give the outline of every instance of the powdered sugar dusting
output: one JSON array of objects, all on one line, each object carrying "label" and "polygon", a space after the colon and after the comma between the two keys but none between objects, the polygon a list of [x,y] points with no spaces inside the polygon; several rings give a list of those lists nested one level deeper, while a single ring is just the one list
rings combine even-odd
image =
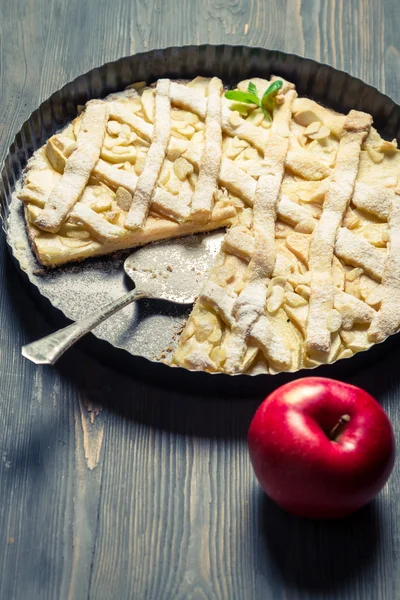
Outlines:
[{"label": "powdered sugar dusting", "polygon": [[[21,187],[17,187],[10,205],[8,224],[8,239],[15,257],[31,281],[50,302],[72,320],[77,320],[87,315],[99,306],[104,305],[127,292],[132,286],[124,272],[123,264],[130,251],[64,266],[53,270],[43,269],[32,252],[26,231],[22,202],[15,197]],[[191,305],[181,306],[156,300],[142,300],[126,307],[108,319],[94,330],[95,335],[128,352],[153,360],[164,357],[174,349],[177,341],[177,333],[182,329],[191,309]],[[136,284],[140,288],[140,277],[158,289],[160,296],[172,282],[177,295],[176,300],[181,301],[183,294],[195,296],[217,253],[221,239],[221,233],[207,233],[150,245],[137,251],[139,257]],[[179,244],[187,248],[186,259],[179,270]],[[145,264],[146,249],[149,255],[149,264]]]}]

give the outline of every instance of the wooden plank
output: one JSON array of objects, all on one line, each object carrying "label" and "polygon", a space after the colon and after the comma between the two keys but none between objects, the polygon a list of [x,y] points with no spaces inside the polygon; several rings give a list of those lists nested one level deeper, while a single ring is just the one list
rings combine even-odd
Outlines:
[{"label": "wooden plank", "polygon": [[[254,479],[246,450],[246,431],[259,400],[230,401],[166,392],[107,370],[75,348],[55,368],[35,367],[20,357],[20,346],[51,330],[23,288],[2,244],[0,248],[0,315],[2,326],[0,330],[0,598],[19,600],[143,599],[154,600],[232,600],[337,598],[351,600],[395,598],[399,584],[399,474],[397,466],[387,489],[372,507],[340,524],[303,523],[280,512],[266,500]],[[109,1],[2,0],[0,27],[0,88],[2,92],[0,127],[0,156],[2,160],[15,131],[42,100],[69,80],[95,66],[127,54],[156,47],[193,43],[246,43],[301,53],[346,69],[399,99],[398,9],[396,0],[229,0]],[[381,399],[399,434],[399,348],[380,363],[351,379]]]}]

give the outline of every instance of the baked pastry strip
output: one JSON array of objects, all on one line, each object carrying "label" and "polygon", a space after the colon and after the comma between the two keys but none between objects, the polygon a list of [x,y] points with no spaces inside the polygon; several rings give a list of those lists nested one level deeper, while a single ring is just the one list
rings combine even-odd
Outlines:
[{"label": "baked pastry strip", "polygon": [[[119,169],[100,159],[92,173],[101,181],[116,190],[121,187],[128,191],[133,197],[139,180],[138,176],[134,173]],[[153,193],[151,205],[151,210],[160,214],[171,218],[179,222],[186,220],[189,214],[189,207],[176,196],[162,189],[157,187]]]},{"label": "baked pastry strip", "polygon": [[268,282],[273,272],[276,258],[275,235],[275,225],[281,185],[284,173],[286,155],[289,147],[289,127],[291,119],[291,109],[296,93],[291,84],[285,83],[283,89],[283,103],[275,107],[271,129],[267,145],[265,149],[264,160],[267,164],[270,174],[261,176],[258,181],[253,204],[253,219],[254,251],[246,272],[247,283],[235,302],[233,312],[235,319],[231,333],[225,346],[227,356],[225,364],[225,370],[230,373],[236,373],[241,370],[244,356],[246,352],[248,340],[254,325],[260,317],[264,315]]},{"label": "baked pastry strip", "polygon": [[376,311],[367,304],[354,296],[345,292],[336,289],[334,297],[334,308],[340,313],[340,327],[346,331],[351,329],[355,323],[360,324],[367,324],[371,322],[376,314]]},{"label": "baked pastry strip", "polygon": [[291,364],[291,353],[284,343],[280,334],[272,325],[269,318],[266,316],[261,316],[255,323],[251,331],[251,337],[258,345],[269,362],[273,364],[274,368],[278,369],[287,370]]},{"label": "baked pastry strip", "polygon": [[332,279],[332,263],[336,236],[352,196],[357,175],[360,157],[361,145],[368,134],[372,123],[372,117],[368,114],[351,110],[344,124],[344,132],[340,141],[333,178],[326,196],[321,217],[315,229],[312,237],[309,255],[309,267],[311,278],[309,307],[306,340],[306,348],[309,353],[329,353],[331,346],[331,332],[328,328],[328,317],[334,306],[334,287]]},{"label": "baked pastry strip", "polygon": [[210,216],[213,202],[213,196],[217,186],[222,154],[221,108],[221,95],[223,87],[220,79],[214,78],[209,83],[208,88],[207,109],[205,123],[205,139],[204,148],[200,164],[199,173],[192,199],[190,217],[191,219],[203,222],[208,220]]},{"label": "baked pastry strip", "polygon": [[124,104],[116,102],[109,102],[109,108],[110,118],[122,123],[129,125],[138,135],[150,143],[152,142],[154,135],[154,126],[130,111]]},{"label": "baked pastry strip", "polygon": [[353,233],[346,228],[340,228],[337,234],[334,251],[336,256],[341,259],[347,264],[356,267],[361,267],[369,275],[378,281],[381,281],[384,272],[385,258],[385,253],[380,251],[365,239]]},{"label": "baked pastry strip", "polygon": [[166,153],[170,136],[171,127],[170,112],[170,81],[167,79],[160,79],[157,83],[155,99],[155,122],[152,143],[146,156],[144,169],[138,179],[131,206],[125,222],[125,227],[131,230],[142,229],[146,219],[150,208],[152,198]]},{"label": "baked pastry strip", "polygon": [[78,202],[70,214],[70,220],[75,223],[82,223],[87,231],[97,240],[105,244],[111,242],[118,241],[127,232],[123,228],[111,223],[97,213],[88,206]]},{"label": "baked pastry strip", "polygon": [[93,101],[87,104],[83,117],[81,127],[77,137],[77,147],[66,161],[64,173],[52,191],[43,209],[36,220],[36,225],[44,231],[56,233],[72,208],[79,199],[84,190],[93,169],[99,158],[108,119],[108,108],[106,103]]},{"label": "baked pastry strip", "polygon": [[400,324],[400,190],[397,189],[392,195],[391,207],[388,220],[389,228],[389,235],[388,248],[382,282],[382,300],[380,310],[376,314],[372,322],[368,332],[368,339],[375,343],[383,341],[385,338],[399,330]]},{"label": "baked pastry strip", "polygon": [[228,326],[232,326],[233,320],[232,312],[234,304],[235,298],[227,294],[227,293],[223,288],[213,281],[209,280],[203,289],[199,297],[201,301],[206,303],[214,309],[220,315],[222,319]]},{"label": "baked pastry strip", "polygon": [[371,186],[361,182],[356,182],[355,187],[351,202],[355,207],[363,210],[385,221],[388,219],[389,215],[392,198],[393,190],[388,188]]}]

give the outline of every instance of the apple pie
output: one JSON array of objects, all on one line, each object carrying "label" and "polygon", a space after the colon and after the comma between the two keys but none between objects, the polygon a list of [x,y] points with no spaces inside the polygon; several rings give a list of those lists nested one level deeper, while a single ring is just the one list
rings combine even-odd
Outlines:
[{"label": "apple pie", "polygon": [[40,263],[50,267],[173,237],[227,227],[222,248],[180,337],[173,363],[190,369],[230,373],[274,373],[309,368],[353,355],[397,332],[400,327],[400,152],[395,141],[385,141],[374,128],[370,114],[352,110],[345,116],[298,95],[294,85],[279,77],[241,81],[235,90],[226,91],[220,79],[198,77],[189,82],[160,79],[151,87],[142,82],[102,100],[90,100],[72,123],[51,138],[29,161],[19,197],[24,203],[28,236]]}]

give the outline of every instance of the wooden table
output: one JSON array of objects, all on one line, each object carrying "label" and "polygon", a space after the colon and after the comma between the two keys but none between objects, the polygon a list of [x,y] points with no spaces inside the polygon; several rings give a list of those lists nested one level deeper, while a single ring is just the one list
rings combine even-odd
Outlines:
[{"label": "wooden table", "polygon": [[[54,368],[36,367],[21,357],[20,346],[50,331],[49,325],[27,295],[2,243],[0,267],[2,290],[0,297],[1,339],[0,388],[0,598],[6,600],[137,600],[227,600],[337,598],[343,600],[400,598],[399,467],[377,501],[350,519],[337,523],[303,522],[283,514],[266,500],[256,483],[248,459],[245,438],[249,422],[260,400],[225,400],[168,393],[106,369],[75,348]],[[350,71],[400,101],[399,13],[397,0],[70,0],[2,0],[0,14],[0,156],[2,160],[12,137],[32,110],[62,84],[91,68],[121,56],[156,47],[203,42],[259,45],[306,55]],[[399,348],[372,368],[351,378],[376,395],[388,411],[399,437]]]}]

